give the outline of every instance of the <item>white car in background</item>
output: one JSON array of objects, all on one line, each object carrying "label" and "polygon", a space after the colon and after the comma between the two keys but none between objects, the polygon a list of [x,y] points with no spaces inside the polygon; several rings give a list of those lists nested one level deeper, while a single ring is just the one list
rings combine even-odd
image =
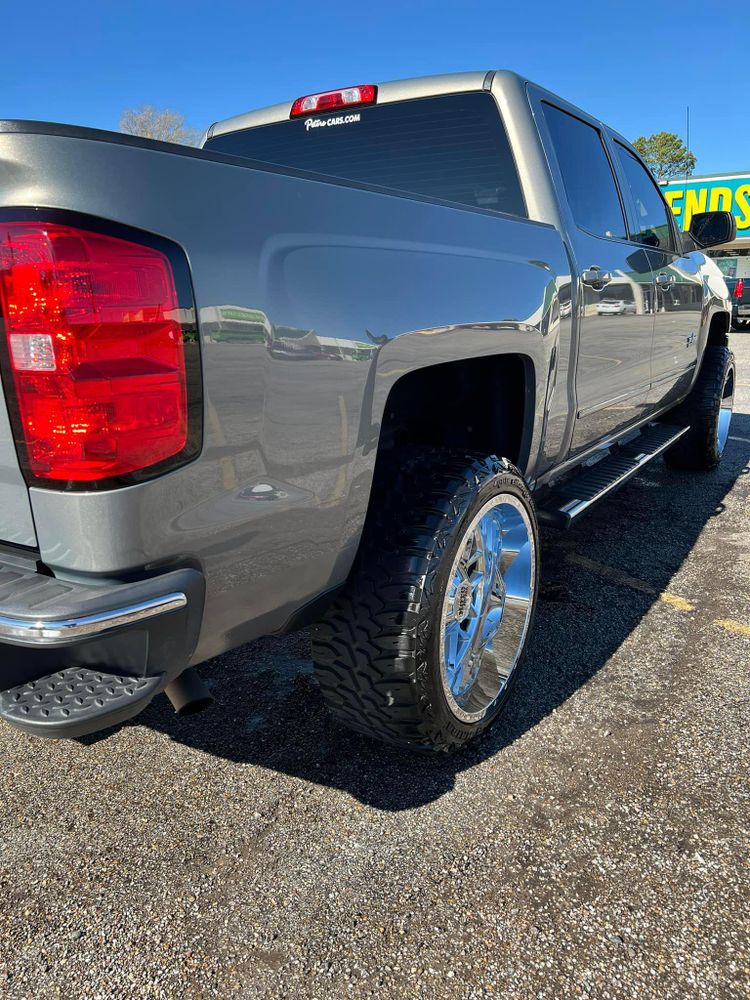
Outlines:
[{"label": "white car in background", "polygon": [[602,299],[597,305],[597,313],[600,315],[636,315],[636,306],[634,302],[621,299]]}]

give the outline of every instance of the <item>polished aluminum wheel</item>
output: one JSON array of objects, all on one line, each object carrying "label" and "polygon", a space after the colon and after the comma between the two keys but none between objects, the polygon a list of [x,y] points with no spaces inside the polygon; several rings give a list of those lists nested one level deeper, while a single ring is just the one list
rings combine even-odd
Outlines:
[{"label": "polished aluminum wheel", "polygon": [[457,718],[468,723],[479,721],[503,693],[515,668],[524,645],[533,605],[536,556],[534,536],[529,513],[516,495],[505,493],[493,497],[478,512],[465,532],[450,572],[442,610],[440,638],[440,659],[442,682],[450,709]]},{"label": "polished aluminum wheel", "polygon": [[734,368],[731,364],[727,373],[722,392],[722,396],[717,424],[717,447],[719,455],[723,454],[727,442],[733,413],[735,378]]}]

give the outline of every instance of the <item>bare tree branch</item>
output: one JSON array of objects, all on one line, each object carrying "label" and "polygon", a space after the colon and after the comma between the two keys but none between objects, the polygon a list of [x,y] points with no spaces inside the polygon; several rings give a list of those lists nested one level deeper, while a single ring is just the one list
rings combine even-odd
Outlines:
[{"label": "bare tree branch", "polygon": [[120,120],[120,131],[124,133],[163,141],[189,145],[197,145],[200,140],[200,134],[197,130],[187,126],[183,115],[169,109],[156,109],[149,104],[137,109],[126,109],[123,113]]}]

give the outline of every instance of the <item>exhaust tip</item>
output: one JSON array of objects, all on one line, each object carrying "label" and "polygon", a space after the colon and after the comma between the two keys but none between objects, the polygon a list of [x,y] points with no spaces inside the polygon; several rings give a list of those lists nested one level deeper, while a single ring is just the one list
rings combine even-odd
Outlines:
[{"label": "exhaust tip", "polygon": [[183,705],[179,708],[175,707],[176,714],[182,717],[192,716],[201,713],[213,703],[213,697],[209,695],[207,697],[193,700]]},{"label": "exhaust tip", "polygon": [[211,705],[214,699],[207,687],[194,668],[188,668],[178,677],[167,685],[165,692],[177,714],[186,717],[200,713]]}]

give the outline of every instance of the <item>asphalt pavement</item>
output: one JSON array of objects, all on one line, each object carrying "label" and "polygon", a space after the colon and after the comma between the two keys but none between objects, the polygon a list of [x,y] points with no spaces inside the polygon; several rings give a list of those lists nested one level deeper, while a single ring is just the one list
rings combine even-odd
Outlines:
[{"label": "asphalt pavement", "polygon": [[203,716],[178,720],[163,696],[133,723],[84,742],[40,741],[0,726],[0,996],[5,1000],[172,998],[437,998],[451,1000],[590,997],[603,1000],[746,1000],[750,992],[748,748],[750,669],[750,333],[731,339],[739,364],[737,411],[721,469],[706,475],[676,474],[659,460],[567,534],[544,533],[542,593],[529,658],[503,720],[477,745],[453,757],[420,758],[394,753],[342,730],[327,718],[311,671],[307,636],[265,639],[205,664],[217,703]]}]

